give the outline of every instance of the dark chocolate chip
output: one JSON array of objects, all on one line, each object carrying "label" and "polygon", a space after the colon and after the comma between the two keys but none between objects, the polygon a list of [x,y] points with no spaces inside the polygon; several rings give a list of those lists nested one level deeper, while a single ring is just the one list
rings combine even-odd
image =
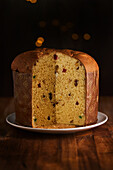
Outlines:
[{"label": "dark chocolate chip", "polygon": [[78,80],[76,79],[74,83],[75,86],[79,85],[78,84]]},{"label": "dark chocolate chip", "polygon": [[67,71],[64,67],[62,72],[66,72]]},{"label": "dark chocolate chip", "polygon": [[79,103],[80,102],[76,101],[76,105],[79,105]]},{"label": "dark chocolate chip", "polygon": [[58,58],[58,57],[55,53],[54,55],[54,59],[57,60]]},{"label": "dark chocolate chip", "polygon": [[39,89],[41,86],[40,82],[38,85]]},{"label": "dark chocolate chip", "polygon": [[74,120],[71,120],[70,123],[73,123]]},{"label": "dark chocolate chip", "polygon": [[45,98],[46,96],[45,97],[44,93],[42,97]]},{"label": "dark chocolate chip", "polygon": [[78,70],[79,68],[80,67],[75,68]]},{"label": "dark chocolate chip", "polygon": [[58,71],[59,66],[57,64],[55,67],[55,75]]},{"label": "dark chocolate chip", "polygon": [[71,96],[71,93],[69,93],[69,96]]},{"label": "dark chocolate chip", "polygon": [[55,105],[57,104],[53,103],[53,107],[55,107]]},{"label": "dark chocolate chip", "polygon": [[48,116],[48,120],[50,120],[50,116]]},{"label": "dark chocolate chip", "polygon": [[34,79],[37,77],[34,75],[33,78]]},{"label": "dark chocolate chip", "polygon": [[49,95],[49,99],[52,100],[52,93],[50,91]]}]

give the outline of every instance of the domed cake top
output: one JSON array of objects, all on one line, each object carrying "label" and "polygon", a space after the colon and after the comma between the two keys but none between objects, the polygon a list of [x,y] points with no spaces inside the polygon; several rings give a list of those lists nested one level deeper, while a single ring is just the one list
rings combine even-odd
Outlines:
[{"label": "domed cake top", "polygon": [[20,72],[23,73],[31,73],[32,71],[33,64],[34,66],[36,62],[37,61],[42,57],[45,55],[51,54],[52,52],[54,57],[54,54],[61,53],[77,59],[81,61],[81,62],[85,67],[86,71],[89,72],[98,71],[99,69],[98,65],[94,59],[89,55],[85,53],[79,51],[75,51],[67,49],[58,50],[54,49],[41,48],[31,51],[29,51],[19,54],[13,61],[11,65],[11,69],[14,71]]}]

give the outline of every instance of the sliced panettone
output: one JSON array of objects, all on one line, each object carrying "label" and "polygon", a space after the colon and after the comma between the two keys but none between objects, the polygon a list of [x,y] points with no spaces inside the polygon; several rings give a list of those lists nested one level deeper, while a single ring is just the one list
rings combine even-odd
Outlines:
[{"label": "sliced panettone", "polygon": [[97,121],[98,102],[99,82],[99,70],[98,66],[96,62],[92,57],[85,53],[69,50],[42,49],[37,49],[39,50],[25,52],[17,56],[12,63],[13,76],[14,82],[14,93],[15,103],[16,121],[21,124],[29,126],[38,127],[50,127],[54,126],[59,127],[77,126],[81,126],[91,124]]}]

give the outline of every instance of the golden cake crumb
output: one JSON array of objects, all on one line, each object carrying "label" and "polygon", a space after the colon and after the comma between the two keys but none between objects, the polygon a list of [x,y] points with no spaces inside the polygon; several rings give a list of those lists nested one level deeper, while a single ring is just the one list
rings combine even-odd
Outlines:
[{"label": "golden cake crumb", "polygon": [[[70,56],[59,53],[50,53],[49,55],[45,56],[38,61],[33,67],[32,72],[33,75],[32,80],[32,98],[33,118],[32,123],[33,121],[33,126],[52,125],[56,123],[56,124],[79,125],[84,125],[85,123],[85,73],[85,69],[84,67],[79,60],[70,57]],[[38,109],[37,107],[38,104]]]}]

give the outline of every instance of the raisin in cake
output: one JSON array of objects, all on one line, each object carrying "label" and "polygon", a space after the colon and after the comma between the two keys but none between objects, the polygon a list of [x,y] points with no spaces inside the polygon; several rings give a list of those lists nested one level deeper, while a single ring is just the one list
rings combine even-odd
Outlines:
[{"label": "raisin in cake", "polygon": [[97,120],[98,103],[99,83],[99,70],[98,66],[96,62],[92,57],[85,53],[76,51],[68,50],[63,50],[47,49],[38,49],[34,51],[29,51],[21,54],[16,57],[12,63],[11,67],[13,71],[14,87],[15,110],[16,114],[16,121],[21,124],[28,126],[37,127],[55,127],[82,126],[95,123]]}]

